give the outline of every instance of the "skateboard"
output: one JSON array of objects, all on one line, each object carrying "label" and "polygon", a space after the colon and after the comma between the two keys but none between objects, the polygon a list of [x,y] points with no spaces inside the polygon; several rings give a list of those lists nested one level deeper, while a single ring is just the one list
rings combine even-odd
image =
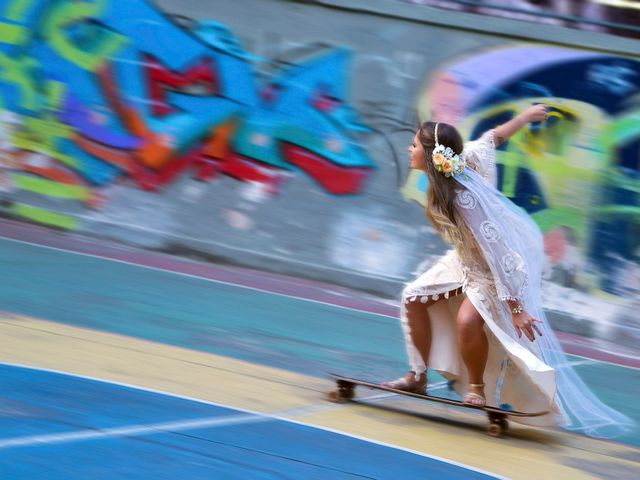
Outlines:
[{"label": "skateboard", "polygon": [[373,389],[380,390],[420,399],[430,401],[467,408],[484,411],[488,415],[489,424],[486,430],[490,436],[497,437],[501,436],[508,428],[508,422],[507,417],[535,417],[545,415],[548,411],[529,413],[516,411],[504,408],[500,408],[491,406],[476,406],[465,404],[461,401],[404,391],[369,382],[364,380],[356,379],[330,373],[329,375],[336,381],[337,389],[328,393],[328,399],[333,402],[338,403],[348,402],[354,398],[356,386],[363,386]]}]

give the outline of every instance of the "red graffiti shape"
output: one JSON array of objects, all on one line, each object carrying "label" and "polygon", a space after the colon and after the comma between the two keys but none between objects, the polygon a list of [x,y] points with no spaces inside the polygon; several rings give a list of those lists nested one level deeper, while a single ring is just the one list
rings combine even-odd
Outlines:
[{"label": "red graffiti shape", "polygon": [[283,153],[289,162],[306,172],[323,186],[329,192],[337,195],[344,194],[355,194],[362,193],[365,180],[372,174],[372,169],[360,167],[346,167],[338,165],[308,150],[292,144],[284,144],[283,145]]},{"label": "red graffiti shape", "polygon": [[213,61],[208,58],[202,59],[200,64],[192,66],[187,70],[183,72],[177,72],[170,70],[155,58],[147,54],[144,57],[149,85],[149,91],[153,102],[152,112],[157,116],[167,115],[175,110],[166,102],[166,95],[167,89],[180,89],[191,86],[197,85],[205,88],[207,93],[213,96],[219,94],[219,81]]}]

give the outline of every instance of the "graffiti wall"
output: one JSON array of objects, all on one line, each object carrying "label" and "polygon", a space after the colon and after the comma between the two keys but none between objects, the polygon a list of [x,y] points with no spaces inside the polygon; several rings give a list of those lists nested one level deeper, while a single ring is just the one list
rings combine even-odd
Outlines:
[{"label": "graffiti wall", "polygon": [[[260,183],[268,193],[276,193],[292,170],[310,176],[323,191],[338,195],[359,194],[376,165],[353,139],[354,132],[367,130],[350,109],[346,79],[351,60],[349,51],[337,47],[262,82],[257,79],[248,55],[224,25],[211,21],[200,22],[187,31],[141,0],[107,0],[95,2],[16,0],[5,2],[5,22],[2,28],[12,34],[3,42],[2,73],[3,142],[10,147],[4,162],[18,171],[4,181],[12,188],[99,209],[106,200],[102,190],[125,181],[132,187],[151,192],[162,191],[186,174],[206,183],[223,174],[244,182]],[[82,222],[73,215],[56,213],[54,209],[17,202],[10,209],[17,215],[62,228],[79,229]],[[127,11],[126,20],[119,14]]]},{"label": "graffiti wall", "polygon": [[[533,102],[548,104],[551,113],[548,121],[528,126],[500,147],[498,154],[499,187],[506,195],[532,215],[545,234],[550,276],[562,284],[576,288],[598,287],[612,293],[623,294],[633,287],[637,292],[637,264],[640,256],[640,60],[557,47],[528,45],[495,48],[461,57],[436,73],[421,94],[419,105],[422,114],[458,125],[468,138],[476,138],[489,127],[508,121]],[[406,183],[404,193],[408,198],[423,199],[426,187],[425,179],[414,173]],[[635,270],[633,282],[628,274]]]},{"label": "graffiti wall", "polygon": [[[145,0],[100,0],[93,2],[26,0],[5,0],[0,3],[3,34],[0,79],[3,215],[60,229],[107,237],[152,248],[183,252],[264,267],[298,265],[298,273],[309,274],[309,266],[328,265],[337,272],[343,269],[400,278],[410,266],[409,258],[390,269],[384,260],[417,235],[408,228],[402,236],[385,234],[398,229],[387,221],[405,206],[397,191],[400,173],[395,152],[388,139],[361,119],[352,97],[356,53],[351,46],[338,42],[303,42],[288,44],[270,57],[246,50],[230,25],[216,20],[216,11],[190,16],[167,12]],[[364,194],[377,191],[392,204],[379,206]],[[370,120],[389,114],[380,103],[370,102],[367,108],[380,109]],[[344,255],[354,242],[361,242],[361,255]],[[387,165],[376,183],[379,161],[372,152]]]},{"label": "graffiti wall", "polygon": [[446,248],[425,221],[421,205],[427,187],[425,178],[407,171],[406,149],[420,117],[455,123],[469,139],[508,119],[533,101],[551,105],[552,119],[519,131],[499,152],[499,184],[504,193],[529,212],[545,231],[549,283],[594,297],[604,292],[623,304],[624,293],[639,288],[640,61],[632,57],[559,47],[371,15],[339,12],[329,8],[281,0],[221,2],[120,0],[0,0],[0,214],[14,219],[151,248],[333,281],[389,295]]}]

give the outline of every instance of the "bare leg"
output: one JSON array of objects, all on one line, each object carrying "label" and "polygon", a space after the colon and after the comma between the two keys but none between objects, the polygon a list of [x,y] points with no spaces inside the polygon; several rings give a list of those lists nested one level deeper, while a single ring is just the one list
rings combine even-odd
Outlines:
[{"label": "bare leg", "polygon": [[423,304],[418,300],[407,303],[405,307],[407,313],[408,325],[411,338],[422,358],[425,365],[428,365],[428,361],[431,347],[431,326],[427,308],[431,304]]},{"label": "bare leg", "polygon": [[[431,324],[429,316],[428,308],[436,302],[431,299],[426,303],[422,303],[419,296],[413,300],[404,304],[407,320],[407,327],[411,341],[420,355],[425,366],[427,366],[429,358],[431,346]],[[386,386],[406,390],[425,392],[427,381],[426,372],[422,373],[416,377],[416,371],[410,371],[404,378],[389,382],[382,383]],[[461,293],[463,289],[459,288],[450,292],[448,296],[450,298]]]},{"label": "bare leg", "polygon": [[[410,301],[404,305],[407,319],[407,328],[412,342],[426,366],[428,361],[431,344],[431,328],[430,321],[427,309],[433,302],[422,304],[418,298],[417,300]],[[422,372],[417,376],[415,371],[412,370],[403,378],[383,383],[384,386],[397,389],[422,393],[426,393],[426,387],[427,383],[426,372]]]},{"label": "bare leg", "polygon": [[[488,353],[488,342],[487,337],[484,331],[484,321],[479,313],[467,297],[462,303],[458,311],[457,322],[458,343],[462,357],[468,371],[470,384],[480,385],[483,384],[483,379]],[[484,398],[484,387],[470,385],[468,392],[480,395]],[[464,401],[476,405],[482,405],[485,403],[478,398],[471,395]]]},{"label": "bare leg", "polygon": [[[426,303],[422,303],[418,297],[416,300],[408,302],[405,307],[407,313],[408,325],[412,341],[419,352],[425,365],[428,365],[429,356],[431,347],[431,324],[427,308],[436,302],[431,299]],[[457,295],[462,292],[461,288],[449,292],[449,298]]]}]

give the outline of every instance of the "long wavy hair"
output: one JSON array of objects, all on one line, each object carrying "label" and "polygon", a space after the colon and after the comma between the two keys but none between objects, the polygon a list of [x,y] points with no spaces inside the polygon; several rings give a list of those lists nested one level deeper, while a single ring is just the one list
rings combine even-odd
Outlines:
[{"label": "long wavy hair", "polygon": [[[435,147],[435,129],[436,123],[428,121],[422,124],[418,132],[418,138],[424,150],[426,171],[428,179],[426,214],[429,220],[444,241],[453,245],[456,249],[463,262],[467,264],[482,261],[482,256],[475,239],[455,204],[456,193],[463,188],[453,178],[449,178],[437,171],[432,160],[432,154]],[[438,143],[450,148],[457,154],[462,153],[464,144],[461,136],[455,127],[445,123],[438,122]]]}]

